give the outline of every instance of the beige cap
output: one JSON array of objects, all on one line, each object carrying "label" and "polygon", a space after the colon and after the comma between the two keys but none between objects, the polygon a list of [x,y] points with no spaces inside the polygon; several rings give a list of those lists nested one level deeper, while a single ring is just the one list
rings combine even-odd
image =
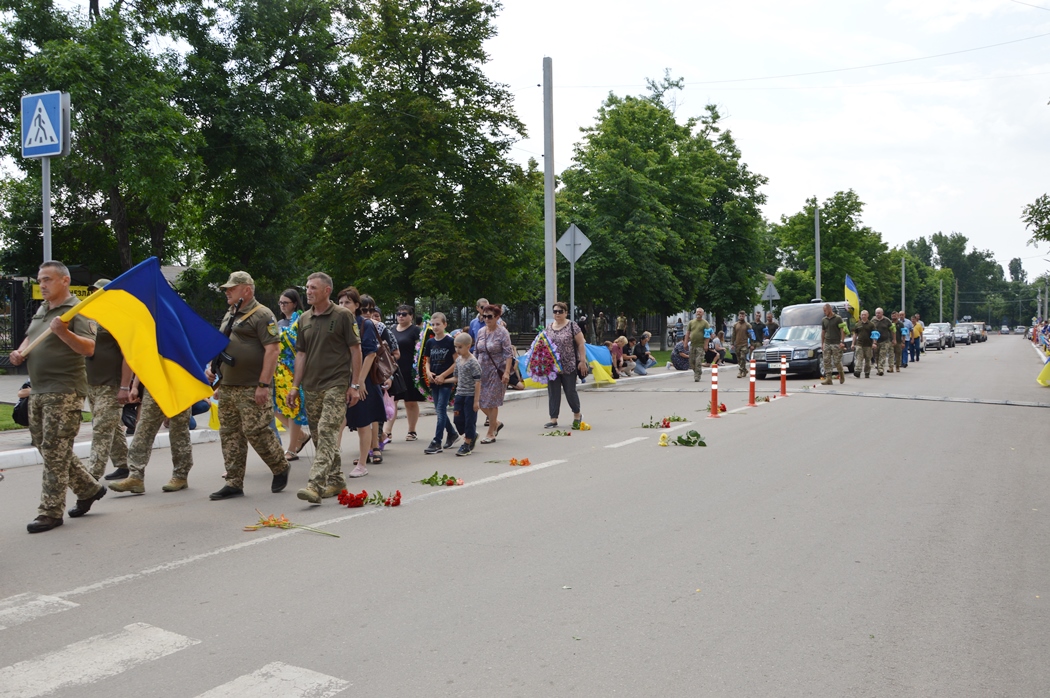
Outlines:
[{"label": "beige cap", "polygon": [[99,278],[92,286],[92,288],[101,290],[107,284],[111,283],[111,279]]},{"label": "beige cap", "polygon": [[226,283],[220,286],[220,288],[225,289],[240,285],[254,285],[254,281],[250,275],[244,271],[236,271],[231,273],[230,277]]}]

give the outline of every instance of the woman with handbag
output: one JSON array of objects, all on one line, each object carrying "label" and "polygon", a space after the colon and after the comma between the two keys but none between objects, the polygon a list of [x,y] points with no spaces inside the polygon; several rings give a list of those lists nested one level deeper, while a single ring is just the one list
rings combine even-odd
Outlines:
[{"label": "woman with handbag", "polygon": [[558,369],[548,376],[547,385],[550,421],[543,426],[548,429],[557,428],[561,401],[561,394],[563,390],[573,415],[572,429],[579,429],[582,421],[581,407],[576,385],[578,377],[586,377],[588,370],[583,332],[577,323],[568,318],[568,305],[560,301],[553,304],[552,310],[554,319],[543,332],[549,345],[555,349]]},{"label": "woman with handbag", "polygon": [[355,466],[347,475],[351,477],[360,477],[368,474],[366,463],[382,463],[382,456],[377,443],[378,425],[385,421],[386,414],[380,390],[370,374],[379,346],[379,335],[378,330],[372,320],[363,316],[361,297],[356,288],[351,286],[340,291],[337,297],[338,304],[355,313],[361,342],[362,358],[362,376],[352,376],[364,389],[365,397],[346,409],[346,424],[352,430],[357,431],[359,443],[359,458],[355,460]]},{"label": "woman with handbag", "polygon": [[508,330],[498,323],[502,310],[499,305],[490,304],[483,307],[480,316],[485,324],[477,331],[475,355],[481,366],[481,387],[479,403],[481,410],[485,413],[489,425],[487,435],[479,441],[483,444],[493,443],[504,424],[498,420],[498,411],[504,400],[504,396],[510,379],[512,363],[516,354]]},{"label": "woman with handbag", "polygon": [[[404,401],[406,415],[408,423],[408,432],[405,441],[417,441],[416,429],[420,412],[420,403],[427,400],[417,387],[414,365],[414,358],[422,329],[414,323],[414,308],[409,305],[400,305],[396,312],[397,325],[391,330],[399,351],[398,366],[398,375],[393,377],[392,396],[395,402]],[[387,420],[385,437],[391,440],[394,420]]]}]

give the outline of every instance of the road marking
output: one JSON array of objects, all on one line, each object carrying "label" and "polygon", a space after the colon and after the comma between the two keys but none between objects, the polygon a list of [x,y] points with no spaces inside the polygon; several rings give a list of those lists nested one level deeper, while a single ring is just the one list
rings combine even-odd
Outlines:
[{"label": "road marking", "polygon": [[28,622],[44,616],[75,608],[78,604],[53,596],[48,596],[31,593],[23,593],[0,601],[0,630],[2,630]]},{"label": "road marking", "polygon": [[[69,590],[55,593],[53,596],[61,599],[78,596],[133,581],[162,572],[171,571],[210,558],[301,533],[300,529],[289,529],[244,541],[157,565],[137,572],[116,576]],[[563,460],[553,460],[524,467],[516,468],[501,474],[468,482],[464,486],[439,488],[431,492],[404,499],[401,506],[414,503],[441,493],[473,487],[540,470],[567,462]],[[386,508],[374,507],[311,524],[312,527],[321,528],[364,516],[376,515]]]},{"label": "road marking", "polygon": [[95,636],[69,645],[62,649],[0,669],[0,698],[35,698],[65,688],[88,684],[119,674],[138,665],[155,660],[199,643],[199,640],[172,633],[144,623],[134,623],[115,633]]},{"label": "road marking", "polygon": [[694,423],[690,422],[685,422],[661,431],[668,433],[694,426]]},{"label": "road marking", "polygon": [[252,673],[240,677],[199,695],[198,698],[327,698],[335,695],[350,685],[347,681],[306,669],[289,665],[281,662],[273,662]]},{"label": "road marking", "polygon": [[833,390],[804,390],[795,394],[815,394],[889,399],[946,402],[968,404],[1045,408],[1050,408],[1050,403],[1007,400],[1001,400],[939,396],[915,395],[884,393],[871,393],[855,391],[841,391],[832,389]]},{"label": "road marking", "polygon": [[641,437],[636,437],[620,442],[612,444],[606,445],[605,448],[619,448],[631,444],[647,440],[650,437],[639,436]]}]

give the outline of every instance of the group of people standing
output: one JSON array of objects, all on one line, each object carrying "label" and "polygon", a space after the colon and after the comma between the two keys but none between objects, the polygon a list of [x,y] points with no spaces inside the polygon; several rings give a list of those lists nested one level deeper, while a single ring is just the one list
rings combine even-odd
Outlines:
[{"label": "group of people standing", "polygon": [[845,347],[845,338],[851,335],[855,353],[854,374],[858,379],[863,371],[864,378],[869,378],[873,365],[879,377],[887,373],[900,372],[900,368],[907,368],[909,361],[918,362],[923,351],[922,343],[924,327],[919,314],[908,317],[905,311],[894,311],[887,317],[882,308],[876,308],[874,318],[865,310],[860,311],[859,322],[852,324],[849,319],[840,317],[825,304],[822,337],[825,376],[821,383],[828,385],[832,384],[832,369],[838,369],[840,383],[844,383],[846,371],[842,368],[842,354]]}]

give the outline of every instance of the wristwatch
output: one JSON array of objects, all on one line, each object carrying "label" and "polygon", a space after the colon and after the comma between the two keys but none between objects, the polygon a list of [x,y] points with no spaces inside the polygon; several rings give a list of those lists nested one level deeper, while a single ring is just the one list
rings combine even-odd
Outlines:
[{"label": "wristwatch", "polygon": [[361,386],[358,384],[351,384],[350,387],[351,389],[356,390],[360,389]]},{"label": "wristwatch", "polygon": [[261,382],[261,380],[258,384],[258,387],[267,388],[271,387],[271,384],[267,382]]}]

